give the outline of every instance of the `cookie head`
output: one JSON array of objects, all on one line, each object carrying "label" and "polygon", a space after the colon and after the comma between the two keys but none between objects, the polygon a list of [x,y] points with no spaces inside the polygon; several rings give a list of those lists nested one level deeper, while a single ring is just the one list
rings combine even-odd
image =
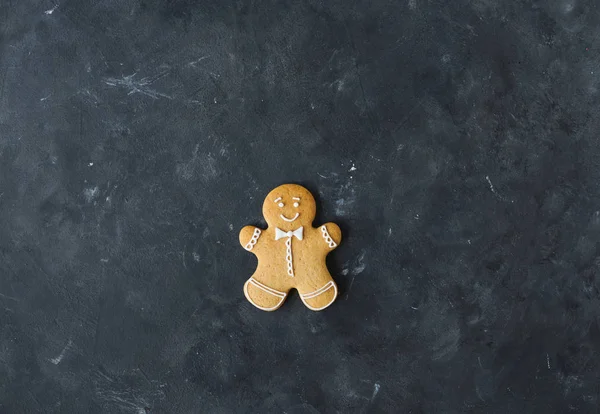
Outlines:
[{"label": "cookie head", "polygon": [[310,192],[305,188],[299,185],[293,184],[285,184],[276,188],[269,193],[266,198],[263,205],[263,215],[269,226],[275,226],[283,230],[287,231],[295,229],[301,226],[310,226],[315,218],[316,210],[316,206],[314,198]]}]

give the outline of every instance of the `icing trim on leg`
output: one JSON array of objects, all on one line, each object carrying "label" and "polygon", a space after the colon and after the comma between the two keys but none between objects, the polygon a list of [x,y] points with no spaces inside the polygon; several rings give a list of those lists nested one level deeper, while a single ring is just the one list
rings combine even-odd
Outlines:
[{"label": "icing trim on leg", "polygon": [[[324,309],[330,305],[336,298],[338,293],[336,284],[331,280],[322,287],[312,292],[305,294],[300,294],[300,297],[303,302],[305,306],[312,310],[316,311]],[[323,306],[318,308],[313,307],[306,303],[305,299],[309,299],[314,298],[322,294],[332,287],[334,288],[334,294],[333,298],[330,302]]]},{"label": "icing trim on leg", "polygon": [[329,288],[333,283],[334,282],[330,281],[324,285],[320,288],[312,292],[304,294],[301,294],[301,297],[308,299],[313,297],[317,296]]},{"label": "icing trim on leg", "polygon": [[283,292],[278,291],[263,284],[257,281],[256,279],[250,278],[250,283],[252,283],[257,287],[262,290],[266,292],[274,295],[279,297],[283,297],[287,296],[287,294]]},{"label": "icing trim on leg", "polygon": [[[271,311],[275,310],[281,306],[287,295],[287,293],[281,292],[271,288],[263,284],[252,278],[251,278],[246,281],[243,289],[246,297],[251,304],[260,309],[266,311]],[[252,300],[248,292],[248,285],[249,283],[261,290],[267,293],[280,298],[279,302],[275,306],[271,307],[264,307],[257,304]]]}]

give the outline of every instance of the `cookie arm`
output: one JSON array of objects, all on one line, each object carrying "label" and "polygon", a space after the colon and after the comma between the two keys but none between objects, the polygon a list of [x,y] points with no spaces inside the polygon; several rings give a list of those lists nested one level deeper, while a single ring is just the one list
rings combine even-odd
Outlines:
[{"label": "cookie arm", "polygon": [[262,231],[256,227],[252,226],[246,226],[242,228],[239,234],[239,240],[243,248],[249,251],[252,251],[254,247],[257,243],[261,235]]},{"label": "cookie arm", "polygon": [[341,230],[337,224],[333,223],[326,223],[320,227],[320,231],[325,243],[327,244],[329,248],[334,249],[341,243],[342,237]]}]

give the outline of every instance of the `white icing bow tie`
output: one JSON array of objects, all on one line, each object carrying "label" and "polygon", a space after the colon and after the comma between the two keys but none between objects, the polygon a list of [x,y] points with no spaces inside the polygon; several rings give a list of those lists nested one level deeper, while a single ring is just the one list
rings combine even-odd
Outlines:
[{"label": "white icing bow tie", "polygon": [[275,240],[278,240],[285,237],[292,238],[290,237],[295,236],[297,239],[302,240],[303,238],[303,226],[302,226],[297,229],[293,231],[289,231],[285,232],[278,228],[276,228]]}]

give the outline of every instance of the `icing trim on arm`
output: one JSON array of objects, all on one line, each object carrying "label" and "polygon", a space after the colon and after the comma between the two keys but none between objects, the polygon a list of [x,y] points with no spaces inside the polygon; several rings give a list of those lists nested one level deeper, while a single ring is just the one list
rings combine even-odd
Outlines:
[{"label": "icing trim on arm", "polygon": [[321,226],[321,232],[324,239],[330,248],[335,248],[337,245],[330,236],[327,230],[325,225]]},{"label": "icing trim on arm", "polygon": [[252,238],[250,240],[244,247],[247,251],[251,251],[256,244],[261,234],[261,230],[257,228],[255,228],[254,231]]}]

